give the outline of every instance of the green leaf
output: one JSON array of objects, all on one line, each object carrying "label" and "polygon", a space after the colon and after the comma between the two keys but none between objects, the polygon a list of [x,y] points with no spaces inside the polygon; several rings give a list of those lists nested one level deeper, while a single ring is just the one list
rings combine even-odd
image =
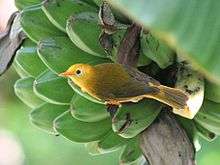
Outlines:
[{"label": "green leaf", "polygon": [[108,62],[111,60],[105,58],[95,57],[81,50],[77,47],[70,41],[68,37],[55,37],[51,38],[45,39],[40,42],[38,46],[38,53],[43,62],[53,71],[57,73],[60,73],[65,71],[72,65],[78,63],[85,63],[93,65]]},{"label": "green leaf", "polygon": [[65,32],[66,32],[66,22],[70,15],[73,15],[78,14],[78,13],[87,11],[88,12],[98,12],[96,8],[92,7],[88,4],[82,0],[83,1],[75,0],[51,0],[49,1],[45,1],[42,6],[42,8],[44,12],[48,18],[56,27]]},{"label": "green leaf", "polygon": [[112,127],[114,131],[118,133],[121,136],[126,138],[130,138],[134,137],[144,130],[145,129],[152,123],[159,113],[161,109],[161,104],[155,101],[149,100],[142,100],[137,103],[133,103],[123,104],[118,110],[115,117],[113,119]]},{"label": "green leaf", "polygon": [[160,39],[162,39],[183,56],[187,58],[192,63],[195,68],[199,69],[199,71],[204,73],[207,78],[213,81],[220,83],[220,45],[219,47],[220,39],[220,21],[219,17],[220,13],[220,1],[216,0],[210,1],[203,1],[163,0],[142,0],[137,3],[136,1],[124,0],[108,0],[111,4],[136,21],[141,24],[147,29],[148,29]]},{"label": "green leaf", "polygon": [[218,84],[213,83],[208,81],[206,81],[205,84],[205,97],[210,100],[215,102],[220,103],[220,85]]},{"label": "green leaf", "polygon": [[47,38],[53,36],[64,36],[65,34],[58,29],[49,21],[44,13],[41,9],[41,7],[40,5],[36,5],[28,8],[26,8],[22,11],[20,20],[21,24],[22,27],[25,32],[32,41],[36,42],[36,43],[44,38]]},{"label": "green leaf", "polygon": [[74,92],[68,84],[65,78],[59,77],[54,73],[48,70],[47,70],[44,72],[36,78],[36,80],[34,84],[34,91],[36,94],[38,96],[47,102],[54,104],[60,104],[65,105],[70,104],[70,102],[73,96]]},{"label": "green leaf", "polygon": [[140,162],[144,159],[142,155],[142,152],[139,146],[139,138],[137,137],[135,138],[134,138],[130,140],[129,141],[123,150],[120,156],[120,164],[127,165],[131,165],[138,164],[136,165],[140,164]]},{"label": "green leaf", "polygon": [[54,123],[54,127],[58,133],[59,133],[66,138],[72,141],[77,142],[83,143],[100,140],[100,139],[108,133],[111,129],[111,121],[108,119],[103,120],[98,122],[89,122],[91,123],[83,122],[73,118],[70,112],[67,112],[57,118]]},{"label": "green leaf", "polygon": [[153,61],[156,62],[159,67],[163,69],[173,64],[175,55],[174,51],[165,44],[162,42],[153,37],[151,34],[143,34],[142,38],[141,39],[141,44],[142,50],[144,55]]},{"label": "green leaf", "polygon": [[53,104],[45,103],[40,106],[32,110],[30,114],[30,119],[33,124],[39,128],[50,133],[56,133],[53,128],[53,122],[55,119],[56,118],[69,109],[69,106],[65,105],[55,105]]},{"label": "green leaf", "polygon": [[81,49],[88,53],[93,55],[96,56],[105,57],[107,56],[105,51],[104,50],[104,49],[99,42],[99,38],[102,31],[102,29],[100,25],[98,25],[98,14],[96,13],[89,12],[85,12],[77,15],[71,16],[68,20],[66,30],[68,35],[73,43]]},{"label": "green leaf", "polygon": [[27,7],[39,4],[43,1],[41,0],[15,0],[15,6],[20,10],[21,10]]},{"label": "green leaf", "polygon": [[107,108],[105,105],[92,102],[89,100],[77,94],[74,94],[73,98],[71,102],[71,113],[73,116],[75,118],[81,121],[89,122],[93,122],[102,120],[107,118],[109,115],[107,112]]},{"label": "green leaf", "polygon": [[17,51],[14,62],[19,68],[29,76],[36,77],[40,74],[47,69],[45,65],[44,65],[40,59],[37,54],[36,45],[36,44],[29,40],[26,40],[22,47]]},{"label": "green leaf", "polygon": [[20,100],[21,100],[27,105],[32,108],[34,108],[42,104],[43,103],[45,102],[43,101],[34,94],[33,90],[33,86],[34,78],[30,77],[26,78],[25,78],[17,80],[14,86],[15,93]]}]

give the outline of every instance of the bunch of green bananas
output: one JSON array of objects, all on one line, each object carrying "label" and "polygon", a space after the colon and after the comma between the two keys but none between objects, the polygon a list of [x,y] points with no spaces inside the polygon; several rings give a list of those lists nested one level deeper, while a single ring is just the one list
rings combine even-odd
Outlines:
[{"label": "bunch of green bananas", "polygon": [[[54,134],[59,134],[72,141],[76,142],[85,143],[89,152],[94,155],[106,153],[121,149],[120,162],[123,164],[139,164],[144,161],[139,145],[139,134],[149,126],[155,119],[160,112],[163,105],[155,101],[149,100],[143,100],[134,104],[125,104],[119,108],[113,119],[111,119],[104,104],[84,93],[77,87],[73,84],[58,76],[58,74],[64,71],[71,65],[78,63],[88,63],[92,65],[115,61],[118,48],[129,25],[130,21],[116,10],[112,10],[116,29],[109,35],[111,39],[112,49],[106,51],[100,43],[100,37],[104,30],[100,19],[99,8],[104,3],[100,0],[47,0],[43,2],[39,0],[27,1],[29,0],[16,0],[16,5],[21,12],[20,19],[21,26],[28,37],[16,54],[14,66],[21,79],[17,81],[14,87],[17,95],[24,103],[31,107],[30,118],[33,124],[45,131]],[[181,117],[177,118],[186,130],[192,140],[198,139],[198,135],[212,141],[220,132],[220,86],[205,81],[203,77],[188,64],[183,60],[175,60],[178,55],[164,43],[156,39],[152,34],[142,31],[141,36],[141,49],[138,63],[138,67],[143,70],[148,69],[152,75],[157,75],[161,70],[173,65],[177,65],[178,70],[176,74],[177,76],[176,87],[184,90],[190,94],[190,99],[193,103],[192,110],[193,108],[192,118],[195,116],[194,120],[186,120]],[[204,95],[205,90],[205,100],[203,103]]]}]

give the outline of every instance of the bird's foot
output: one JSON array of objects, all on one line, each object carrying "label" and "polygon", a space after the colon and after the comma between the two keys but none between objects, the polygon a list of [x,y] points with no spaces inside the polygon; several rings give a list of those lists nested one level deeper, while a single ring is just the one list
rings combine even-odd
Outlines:
[{"label": "bird's foot", "polygon": [[119,106],[118,105],[110,104],[105,105],[107,106],[107,113],[108,111],[112,119],[114,118]]}]

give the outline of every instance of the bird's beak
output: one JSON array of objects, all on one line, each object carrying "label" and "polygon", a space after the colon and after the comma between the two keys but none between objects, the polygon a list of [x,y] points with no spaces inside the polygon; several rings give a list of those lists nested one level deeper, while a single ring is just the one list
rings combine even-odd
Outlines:
[{"label": "bird's beak", "polygon": [[73,73],[66,71],[67,72],[60,73],[59,76],[62,77],[68,77],[73,75]]}]

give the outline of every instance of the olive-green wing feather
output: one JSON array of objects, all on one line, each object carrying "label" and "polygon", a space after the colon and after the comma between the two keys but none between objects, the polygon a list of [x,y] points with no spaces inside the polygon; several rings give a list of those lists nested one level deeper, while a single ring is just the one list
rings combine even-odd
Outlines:
[{"label": "olive-green wing feather", "polygon": [[154,85],[160,85],[160,83],[158,81],[151,77],[146,74],[145,74],[141,72],[137,69],[132,67],[123,65],[123,67],[126,71],[132,78],[137,80],[137,81],[146,83],[147,84],[152,83]]},{"label": "olive-green wing feather", "polygon": [[111,96],[114,96],[114,99],[121,98],[119,99],[126,98],[124,99],[128,98],[140,96],[147,95],[151,95],[155,94],[159,92],[159,89],[157,87],[149,86],[146,84],[142,82],[138,81],[134,79],[119,88],[114,90],[111,92]]}]

